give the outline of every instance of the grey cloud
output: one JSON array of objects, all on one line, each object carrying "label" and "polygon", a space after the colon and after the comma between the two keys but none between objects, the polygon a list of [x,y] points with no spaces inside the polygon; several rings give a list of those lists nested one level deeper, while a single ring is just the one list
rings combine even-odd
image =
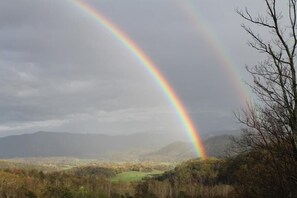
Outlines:
[{"label": "grey cloud", "polygon": [[[183,130],[167,98],[145,69],[127,49],[93,19],[69,1],[17,1],[0,1],[0,112],[0,134],[31,132],[38,130],[117,133],[125,133],[151,131],[179,131]],[[204,36],[196,32],[191,22],[177,5],[168,0],[139,1],[133,0],[89,1],[89,3],[109,18],[133,39],[150,56],[172,85],[182,100],[196,124],[205,131],[235,127],[232,111],[241,105],[232,81],[224,72],[224,67]],[[210,1],[199,0],[195,5],[204,19],[214,31],[217,37],[229,51],[237,65],[243,66],[251,58],[246,54],[245,42],[246,38],[240,28],[234,26],[240,23],[240,19],[234,19],[233,8],[242,5],[244,1],[231,0],[222,2]]]}]

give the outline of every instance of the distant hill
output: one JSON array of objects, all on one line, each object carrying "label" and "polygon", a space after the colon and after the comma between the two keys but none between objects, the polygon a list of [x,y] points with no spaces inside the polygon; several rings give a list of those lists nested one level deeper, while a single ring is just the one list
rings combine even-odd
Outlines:
[{"label": "distant hill", "polygon": [[206,140],[207,139],[217,136],[221,136],[230,135],[237,136],[241,134],[242,133],[240,129],[235,129],[233,130],[225,130],[213,131],[202,134],[201,135],[202,138]]},{"label": "distant hill", "polygon": [[231,143],[231,139],[232,135],[219,135],[207,139],[204,143],[205,150],[207,154],[207,156],[214,157],[223,157],[227,155],[227,150]]},{"label": "distant hill", "polygon": [[192,144],[184,142],[174,142],[156,151],[143,156],[142,159],[143,160],[154,161],[181,161],[197,157],[197,154],[196,154]]},{"label": "distant hill", "polygon": [[[193,158],[197,157],[196,151],[191,143],[181,142],[174,142],[156,151],[143,156],[143,160],[160,161],[160,160],[167,161],[182,161]],[[231,139],[231,135],[218,135],[220,136],[215,136],[208,139],[204,141],[204,145],[207,156],[212,157],[223,157],[227,155],[226,150],[230,144],[231,142],[230,137]]]},{"label": "distant hill", "polygon": [[38,132],[36,133],[11,136],[0,138],[0,158],[32,157],[54,157],[60,156],[103,159],[107,156],[114,152],[116,153],[128,150],[134,150],[138,151],[143,150],[150,151],[161,148],[163,146],[171,142],[176,141],[176,137],[165,134],[157,134],[147,133],[128,135],[121,135],[111,136],[99,134],[79,134],[65,133],[43,132]]},{"label": "distant hill", "polygon": [[[116,161],[181,161],[197,157],[197,155],[192,144],[175,140],[179,138],[165,134],[157,134],[147,133],[127,135],[119,135],[113,136],[98,134],[79,134],[65,133],[43,132],[36,132],[38,133],[17,135],[0,138],[0,158],[4,159],[13,158],[44,157],[68,157]],[[203,142],[208,156],[217,157],[221,157],[225,155],[225,151],[230,141],[230,135],[220,135],[209,138]]]}]

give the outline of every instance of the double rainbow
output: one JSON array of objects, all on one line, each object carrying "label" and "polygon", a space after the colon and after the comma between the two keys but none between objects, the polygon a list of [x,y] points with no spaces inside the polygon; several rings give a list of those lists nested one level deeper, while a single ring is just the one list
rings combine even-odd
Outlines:
[{"label": "double rainbow", "polygon": [[206,158],[206,154],[199,133],[191,119],[188,114],[185,107],[161,72],[159,71],[157,67],[149,57],[141,50],[137,44],[126,35],[117,27],[97,10],[96,10],[89,5],[84,2],[80,0],[74,0],[75,4],[86,13],[94,19],[99,25],[103,27],[107,30],[119,41],[127,48],[130,52],[146,69],[151,75],[158,84],[169,100],[175,109],[184,127],[191,139],[197,153],[202,159]]},{"label": "double rainbow", "polygon": [[195,4],[198,1],[192,0],[172,0],[176,5],[185,15],[188,19],[194,29],[199,35],[199,37],[204,37],[209,46],[220,61],[222,66],[224,67],[223,70],[228,76],[231,80],[234,87],[237,92],[243,106],[247,104],[247,103],[251,101],[250,94],[242,80],[240,76],[240,73],[230,57],[228,53],[223,46],[216,37],[213,31],[210,26],[203,21],[198,9],[197,9]]}]

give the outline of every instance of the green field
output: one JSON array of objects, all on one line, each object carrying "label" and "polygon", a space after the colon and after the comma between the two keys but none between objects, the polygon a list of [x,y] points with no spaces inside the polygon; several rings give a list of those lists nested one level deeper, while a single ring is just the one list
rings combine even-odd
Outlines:
[{"label": "green field", "polygon": [[142,180],[143,178],[147,176],[154,175],[162,174],[165,171],[153,170],[155,171],[147,172],[133,171],[123,172],[118,174],[110,180],[113,182],[117,182],[121,181],[126,182],[134,182]]}]

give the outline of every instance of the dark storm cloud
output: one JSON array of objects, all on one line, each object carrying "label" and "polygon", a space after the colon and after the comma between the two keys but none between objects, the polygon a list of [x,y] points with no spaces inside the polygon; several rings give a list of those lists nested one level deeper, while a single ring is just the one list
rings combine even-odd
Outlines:
[{"label": "dark storm cloud", "polygon": [[[0,128],[2,134],[30,132],[41,130],[88,132],[121,133],[152,131],[181,131],[180,125],[174,112],[161,90],[138,62],[113,36],[70,1],[13,1],[0,1],[0,112]],[[105,0],[88,2],[109,18],[140,45],[143,50],[151,57],[175,89],[195,121],[205,131],[226,128],[234,128],[232,113],[240,104],[238,94],[227,74],[224,74],[224,67],[209,44],[206,37],[196,32],[191,21],[187,17],[172,1]],[[209,1],[200,0],[195,3],[203,19],[210,25],[218,38],[227,47],[237,64],[245,65],[246,56],[245,37],[239,26],[240,20],[234,19],[234,9],[244,2],[232,0],[225,2]],[[234,50],[235,47],[243,50]]]}]

